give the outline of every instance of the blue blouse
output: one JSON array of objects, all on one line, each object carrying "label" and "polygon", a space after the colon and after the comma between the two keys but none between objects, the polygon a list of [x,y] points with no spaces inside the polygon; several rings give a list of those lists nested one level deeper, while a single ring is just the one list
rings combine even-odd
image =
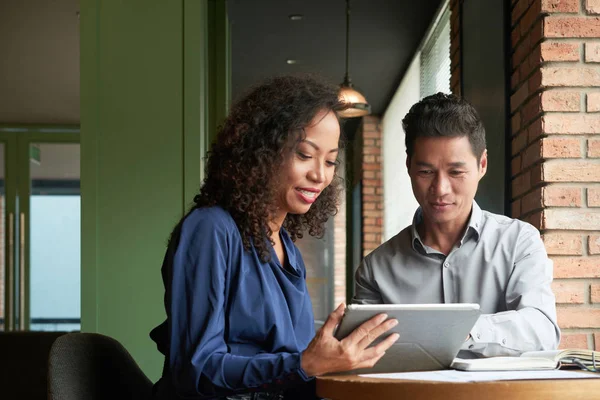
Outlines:
[{"label": "blue blouse", "polygon": [[151,337],[165,356],[163,376],[157,385],[169,387],[155,388],[156,392],[185,397],[214,396],[243,391],[284,387],[292,381],[301,382],[310,380],[301,368],[301,354],[314,336],[314,323],[311,303],[305,281],[306,275],[305,265],[297,248],[283,229],[280,233],[287,256],[287,269],[282,268],[275,253],[271,247],[271,261],[262,263],[254,246],[249,252],[244,250],[240,233],[231,215],[220,207],[194,209],[176,230],[164,260],[162,270],[165,292],[166,321],[151,332]]}]

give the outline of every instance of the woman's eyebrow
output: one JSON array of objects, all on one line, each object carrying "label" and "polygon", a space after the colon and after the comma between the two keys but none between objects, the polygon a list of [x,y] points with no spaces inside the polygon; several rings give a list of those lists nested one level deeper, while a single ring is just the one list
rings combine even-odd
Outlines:
[{"label": "woman's eyebrow", "polygon": [[[315,143],[309,140],[305,139],[304,139],[300,142],[305,143],[307,143],[318,151],[320,150],[320,147]],[[331,150],[330,149],[329,153],[338,152],[340,148],[336,148]]]}]

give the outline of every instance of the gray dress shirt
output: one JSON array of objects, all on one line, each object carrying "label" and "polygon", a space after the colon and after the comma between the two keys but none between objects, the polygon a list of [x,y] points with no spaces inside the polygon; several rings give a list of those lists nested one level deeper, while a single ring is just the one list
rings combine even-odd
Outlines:
[{"label": "gray dress shirt", "polygon": [[412,224],[364,258],[355,275],[355,295],[352,302],[364,304],[479,303],[483,313],[471,331],[471,338],[465,342],[459,357],[514,355],[527,351],[556,349],[560,339],[560,331],[556,321],[555,298],[551,289],[552,275],[552,263],[548,257],[539,233],[533,226],[525,222],[481,210],[474,201],[469,224],[462,238],[447,256],[423,244],[416,229],[422,218],[421,209],[417,210]]}]

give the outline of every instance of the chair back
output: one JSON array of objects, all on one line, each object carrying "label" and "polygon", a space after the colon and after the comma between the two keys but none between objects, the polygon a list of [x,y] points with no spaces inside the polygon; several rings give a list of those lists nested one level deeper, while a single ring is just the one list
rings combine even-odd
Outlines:
[{"label": "chair back", "polygon": [[142,371],[126,349],[116,340],[104,335],[92,333],[71,333],[60,337],[54,343],[50,352],[48,372],[48,400],[92,400],[117,399],[148,400],[151,396],[152,383]]},{"label": "chair back", "polygon": [[61,335],[66,332],[44,332],[26,331],[24,332],[0,332],[0,398],[30,400],[45,399],[47,395],[47,370],[48,358],[52,344]]}]

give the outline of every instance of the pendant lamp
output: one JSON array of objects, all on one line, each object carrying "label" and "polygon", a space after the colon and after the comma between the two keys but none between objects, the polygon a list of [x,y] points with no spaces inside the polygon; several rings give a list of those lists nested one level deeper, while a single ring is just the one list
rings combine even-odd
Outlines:
[{"label": "pendant lamp", "polygon": [[340,86],[339,97],[342,102],[346,103],[347,108],[337,113],[342,117],[345,118],[359,117],[367,115],[371,113],[371,108],[363,94],[361,93],[353,87],[349,74],[349,36],[350,14],[350,0],[346,0],[346,48],[345,71],[345,75],[343,83]]}]

